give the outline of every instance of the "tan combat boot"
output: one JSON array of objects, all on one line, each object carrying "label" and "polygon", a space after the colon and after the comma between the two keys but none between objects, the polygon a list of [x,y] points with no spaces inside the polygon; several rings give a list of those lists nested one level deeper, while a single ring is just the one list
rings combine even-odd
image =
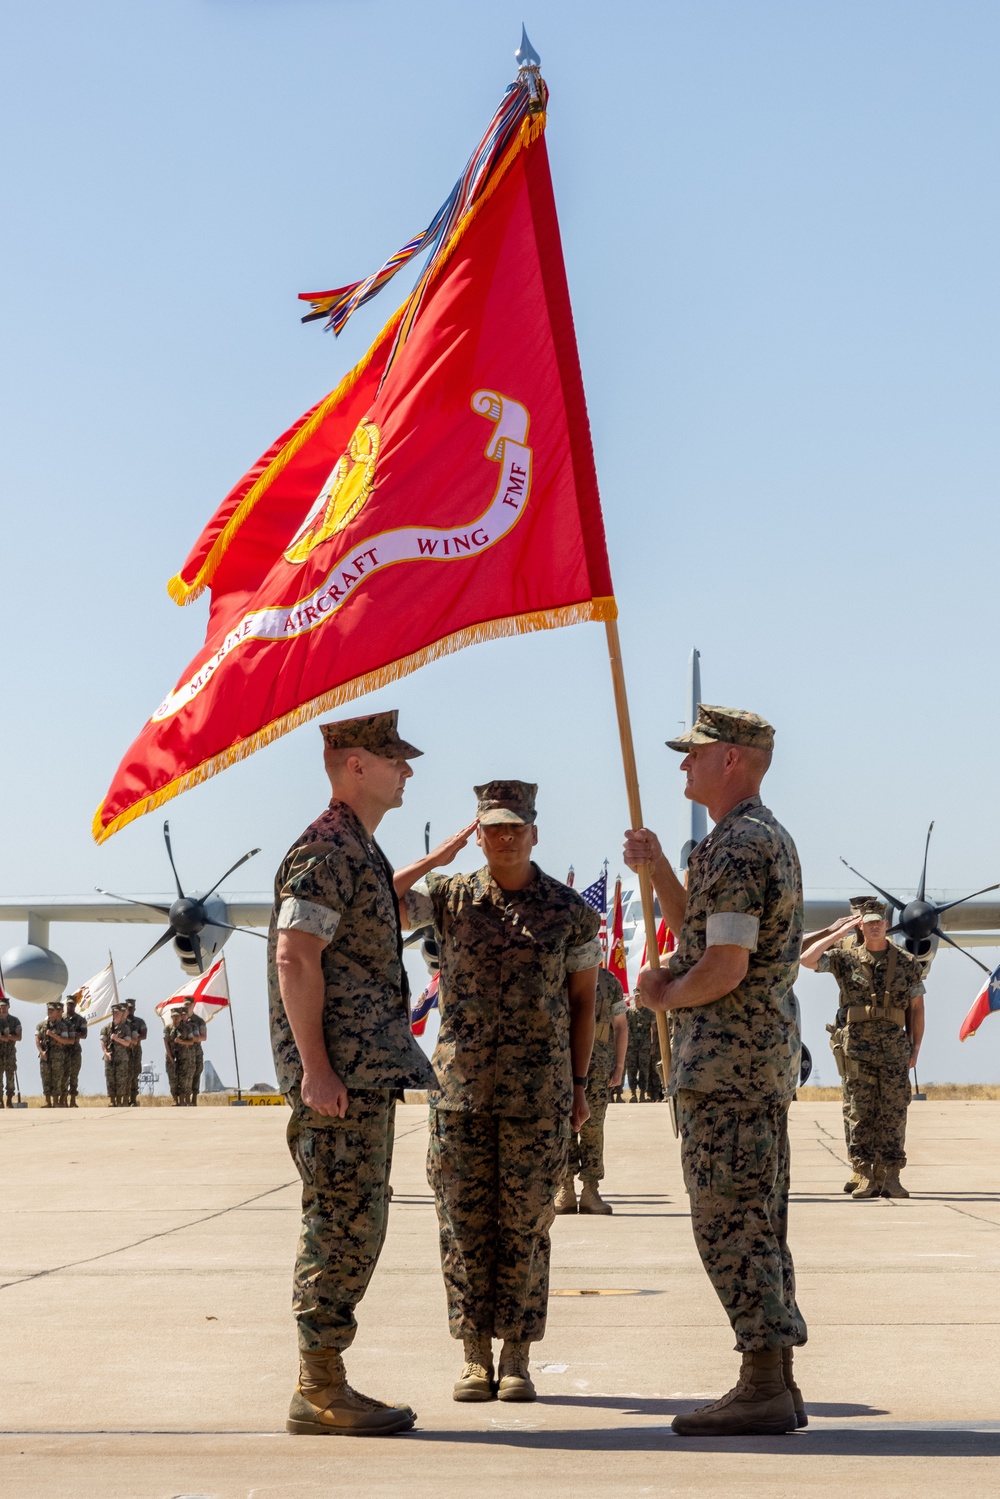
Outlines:
[{"label": "tan combat boot", "polygon": [[795,1430],[797,1421],[792,1395],[785,1385],[782,1373],[782,1349],[776,1348],[744,1353],[740,1376],[736,1386],[717,1401],[692,1413],[676,1416],[671,1424],[677,1435],[702,1437],[782,1434]]},{"label": "tan combat boot", "polygon": [[807,1427],[808,1419],[801,1392],[795,1381],[793,1373],[793,1348],[787,1347],[781,1350],[782,1356],[782,1375],[785,1386],[791,1395],[796,1419],[796,1427],[801,1428]]},{"label": "tan combat boot", "polygon": [[504,1342],[499,1361],[499,1374],[498,1397],[501,1401],[522,1402],[530,1402],[536,1400],[536,1392],[529,1373],[529,1343],[518,1343],[508,1340]]},{"label": "tan combat boot", "polygon": [[846,1193],[853,1193],[856,1188],[860,1185],[861,1179],[858,1169],[852,1168],[852,1174],[849,1180],[844,1184],[843,1191]]},{"label": "tan combat boot", "polygon": [[577,1210],[577,1199],[573,1175],[567,1175],[556,1193],[554,1201],[554,1210],[556,1214],[575,1214]]},{"label": "tan combat boot", "polygon": [[584,1214],[610,1215],[614,1212],[611,1205],[603,1200],[600,1195],[597,1183],[593,1182],[585,1182],[582,1187],[579,1200],[579,1213]]},{"label": "tan combat boot", "polygon": [[634,1089],[630,1090],[629,1103],[634,1104],[639,1101],[637,1091]]},{"label": "tan combat boot", "polygon": [[881,1187],[881,1195],[890,1198],[909,1198],[910,1194],[900,1181],[900,1168],[896,1166],[886,1167]]},{"label": "tan combat boot", "polygon": [[342,1355],[338,1350],[325,1349],[317,1352],[300,1352],[300,1373],[298,1385],[291,1401],[286,1427],[289,1433],[301,1435],[340,1434],[350,1436],[384,1435],[411,1429],[416,1418],[410,1406],[389,1405],[355,1391],[347,1382]]},{"label": "tan combat boot", "polygon": [[856,1171],[859,1177],[859,1184],[852,1193],[852,1197],[856,1200],[866,1200],[879,1197],[881,1189],[880,1179],[880,1173],[877,1167],[871,1163],[866,1162],[857,1164]]},{"label": "tan combat boot", "polygon": [[460,1378],[453,1388],[453,1400],[461,1402],[477,1402],[493,1399],[497,1388],[494,1376],[492,1341],[488,1334],[482,1333],[467,1337],[463,1340],[465,1360]]}]

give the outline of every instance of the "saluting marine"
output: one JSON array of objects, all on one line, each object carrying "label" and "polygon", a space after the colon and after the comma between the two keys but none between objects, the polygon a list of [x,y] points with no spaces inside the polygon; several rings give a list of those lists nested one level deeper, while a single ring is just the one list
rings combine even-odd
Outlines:
[{"label": "saluting marine", "polygon": [[[612,1214],[613,1208],[601,1197],[598,1184],[604,1177],[604,1135],[606,1114],[612,1090],[621,1085],[628,1038],[626,1004],[621,983],[608,969],[600,967],[597,979],[594,1044],[586,1088],[589,1117],[571,1140],[566,1175],[556,1195],[555,1213]],[[582,1186],[578,1202],[575,1187],[575,1177],[578,1173]]]},{"label": "saluting marine", "polygon": [[0,995],[0,1108],[6,1103],[7,1108],[13,1107],[17,1088],[16,1046],[22,1039],[22,1027],[19,1018],[10,1012],[9,1001],[5,995]]},{"label": "saluting marine", "polygon": [[642,971],[639,1002],[669,1014],[672,1039],[669,1091],[676,1101],[682,1161],[695,1238],[704,1267],[730,1319],[743,1360],[738,1384],[720,1401],[672,1421],[678,1435],[732,1435],[781,1433],[806,1424],[806,1412],[792,1373],[792,1349],[806,1341],[806,1327],[796,1302],[794,1269],[787,1241],[789,1162],[787,1115],[800,1071],[801,1047],[797,1002],[792,987],[797,972],[803,917],[801,874],[794,842],[757,794],[771,759],[774,729],[761,718],[744,711],[700,705],[694,728],[667,745],[684,753],[687,798],[705,805],[716,826],[690,853],[687,891],[677,878],[654,835],[644,828],[626,834],[625,858],[631,869],[647,864],[668,926],[678,936],[665,969]]},{"label": "saluting marine", "polygon": [[[534,1400],[528,1350],[544,1336],[547,1312],[551,1229],[555,1195],[565,1176],[570,1137],[587,1119],[586,1086],[594,1035],[599,916],[575,891],[543,873],[530,857],[536,841],[535,785],[517,781],[496,781],[476,787],[478,820],[432,853],[399,872],[395,883],[411,927],[432,923],[440,951],[440,1029],[433,1061],[438,1084],[431,1094],[428,1178],[435,1194],[451,1336],[464,1344],[464,1365],[453,1392],[455,1400]],[[474,874],[433,875],[434,865],[449,862],[474,830],[487,864]],[[492,1339],[504,1341],[495,1378]]]},{"label": "saluting marine", "polygon": [[[909,1070],[916,1062],[924,1030],[924,986],[920,961],[887,939],[886,906],[874,897],[866,897],[860,911],[843,922],[832,933],[811,944],[802,954],[802,966],[836,977],[845,1014],[842,1030],[845,1071],[845,1108],[848,1116],[851,1163],[857,1183],[851,1196],[863,1200],[881,1196],[904,1198],[910,1195],[899,1179],[906,1162],[905,1141],[907,1111],[911,1095]],[[862,944],[851,947],[838,946],[848,930],[860,926]]]},{"label": "saluting marine", "polygon": [[279,1086],[292,1107],[286,1138],[302,1182],[302,1224],[293,1282],[293,1306],[298,1328],[300,1373],[286,1425],[292,1434],[387,1434],[411,1428],[416,1417],[410,1407],[385,1404],[350,1388],[342,1356],[356,1335],[355,1309],[364,1295],[380,1255],[388,1224],[395,1104],[404,1088],[426,1088],[434,1076],[412,1033],[399,912],[389,863],[373,836],[387,810],[400,806],[412,759],[422,753],[399,737],[394,711],[322,725],[325,767],[333,793],[330,806],[294,843],[278,869],[267,953],[271,1036]]}]

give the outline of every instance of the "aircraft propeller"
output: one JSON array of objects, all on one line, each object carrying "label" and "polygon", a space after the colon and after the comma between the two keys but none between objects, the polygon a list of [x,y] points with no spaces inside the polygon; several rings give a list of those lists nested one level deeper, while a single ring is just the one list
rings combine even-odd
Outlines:
[{"label": "aircraft propeller", "polygon": [[232,865],[205,894],[195,898],[185,894],[174,861],[169,830],[169,821],[164,822],[163,831],[167,852],[177,891],[177,898],[169,907],[116,894],[97,887],[99,893],[121,901],[157,911],[168,918],[168,928],[129,972],[134,972],[137,967],[167,943],[178,937],[183,937],[190,946],[200,973],[205,971],[200,935],[205,926],[265,938],[264,933],[237,926],[216,919],[206,910],[206,903],[228,876],[261,851],[257,849],[250,850]]},{"label": "aircraft propeller", "polygon": [[930,838],[934,825],[933,820],[928,828],[923,862],[917,894],[913,900],[906,902],[886,891],[851,866],[841,856],[841,863],[879,893],[886,901],[891,909],[900,912],[898,921],[890,927],[887,936],[903,933],[907,940],[907,949],[918,958],[925,958],[931,951],[931,937],[936,937],[962,952],[987,973],[989,968],[951,938],[941,929],[940,918],[943,913],[979,895],[1000,888],[1000,882],[950,902],[938,904],[926,898],[926,881]]}]

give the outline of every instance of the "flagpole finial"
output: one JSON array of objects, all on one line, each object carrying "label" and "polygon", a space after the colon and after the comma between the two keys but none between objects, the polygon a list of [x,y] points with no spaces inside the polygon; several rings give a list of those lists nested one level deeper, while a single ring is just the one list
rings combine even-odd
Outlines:
[{"label": "flagpole finial", "polygon": [[528,38],[525,26],[522,22],[522,35],[520,43],[515,53],[515,60],[518,65],[518,81],[522,83],[531,91],[531,112],[544,112],[546,100],[546,90],[540,74],[541,60]]}]

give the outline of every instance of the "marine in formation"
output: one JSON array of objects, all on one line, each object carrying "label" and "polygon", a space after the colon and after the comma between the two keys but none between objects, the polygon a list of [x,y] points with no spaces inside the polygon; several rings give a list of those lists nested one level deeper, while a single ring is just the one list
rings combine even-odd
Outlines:
[{"label": "marine in formation", "polygon": [[46,1018],[36,1026],[35,1043],[38,1054],[42,1089],[46,1107],[68,1107],[72,1061],[69,1053],[78,1044],[75,1025],[68,1023],[63,1000],[48,1001]]},{"label": "marine in formation", "polygon": [[694,728],[668,744],[683,755],[687,797],[706,806],[715,826],[690,855],[687,890],[667,862],[657,836],[645,828],[626,833],[625,860],[631,869],[648,868],[668,926],[678,937],[665,969],[642,971],[638,993],[641,1005],[668,1013],[672,1050],[669,1084],[680,1132],[682,1166],[698,1253],[733,1328],[742,1363],[737,1383],[722,1399],[673,1421],[674,1430],[686,1437],[781,1433],[806,1424],[806,1412],[792,1372],[793,1349],[807,1341],[806,1325],[797,1305],[793,1262],[787,1239],[789,1175],[788,1110],[797,1083],[801,1054],[798,1009],[793,990],[802,935],[802,877],[794,842],[758,795],[772,755],[774,731],[762,718],[746,711],[700,705]]},{"label": "marine in formation", "polygon": [[15,1104],[15,1097],[19,1095],[17,1068],[17,1045],[22,1041],[22,1026],[19,1018],[10,1012],[9,1001],[5,995],[0,994],[0,1107],[12,1108]]},{"label": "marine in formation", "polygon": [[[885,904],[873,897],[857,897],[850,916],[806,945],[800,958],[804,967],[834,976],[840,995],[835,1032],[842,1052],[845,1130],[853,1175],[848,1184],[855,1199],[910,1196],[899,1177],[906,1163],[905,1141],[907,1113],[911,1095],[909,1070],[916,1062],[924,1030],[924,986],[920,962],[888,939]],[[850,940],[860,931],[860,942]]]},{"label": "marine in formation", "polygon": [[[601,1197],[599,1184],[604,1178],[604,1137],[606,1113],[612,1094],[622,1083],[628,1039],[628,1024],[625,997],[620,981],[602,965],[597,977],[594,1041],[586,1088],[589,1116],[571,1139],[566,1173],[555,1198],[555,1214],[576,1213],[610,1215],[614,1209]],[[574,1181],[578,1175],[582,1189],[578,1198]]]},{"label": "marine in formation", "polygon": [[128,1014],[125,1002],[116,1002],[112,1007],[110,1021],[101,1029],[100,1036],[105,1069],[106,1087],[109,1103],[113,1107],[129,1107],[131,1100],[131,1054],[137,1043],[137,1034]]}]

